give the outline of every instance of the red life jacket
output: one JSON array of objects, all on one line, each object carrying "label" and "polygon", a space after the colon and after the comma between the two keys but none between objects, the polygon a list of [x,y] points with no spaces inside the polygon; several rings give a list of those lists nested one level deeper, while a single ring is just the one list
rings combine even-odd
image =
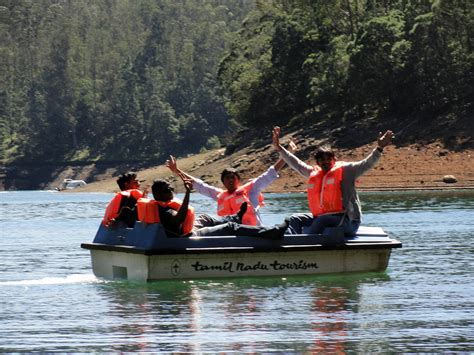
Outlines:
[{"label": "red life jacket", "polygon": [[[247,210],[242,219],[242,224],[257,226],[257,218],[255,213],[255,209],[252,205],[249,198],[249,192],[253,186],[253,181],[252,181],[236,189],[232,194],[227,191],[223,191],[217,195],[217,199],[218,197],[217,204],[218,204],[217,213],[220,216],[224,216],[236,214],[240,209],[243,202],[247,202],[248,206]],[[260,192],[259,199],[259,205],[260,207],[264,205],[264,199],[262,194]]]},{"label": "red life jacket", "polygon": [[106,208],[105,214],[103,218],[102,223],[107,226],[111,221],[119,216],[121,207],[122,200],[125,196],[127,198],[131,197],[137,200],[143,196],[143,192],[137,189],[131,189],[129,190],[121,191],[117,193],[114,197],[109,203]]},{"label": "red life jacket", "polygon": [[342,163],[336,163],[331,170],[326,173],[318,166],[315,167],[309,178],[307,192],[309,208],[314,217],[324,214],[333,213],[339,213],[344,212],[343,200],[341,184],[343,173],[343,168]]},{"label": "red life jacket", "polygon": [[[172,209],[178,211],[182,204],[182,200],[174,199],[167,202],[158,201],[145,198],[140,198],[137,203],[138,216],[138,220],[145,223],[160,223],[160,219],[158,206]],[[187,234],[191,232],[193,228],[195,218],[195,214],[193,206],[188,206],[188,210],[182,228],[183,234]]]}]

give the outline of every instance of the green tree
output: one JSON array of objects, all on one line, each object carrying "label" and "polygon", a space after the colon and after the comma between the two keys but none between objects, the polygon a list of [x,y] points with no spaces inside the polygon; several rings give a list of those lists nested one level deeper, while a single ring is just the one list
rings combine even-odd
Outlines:
[{"label": "green tree", "polygon": [[401,13],[396,9],[384,16],[374,17],[362,25],[351,51],[348,79],[350,84],[349,93],[354,103],[359,109],[359,113],[380,112],[387,111],[395,100],[397,83],[406,61],[406,57],[411,45],[405,40],[404,33],[405,24]]}]

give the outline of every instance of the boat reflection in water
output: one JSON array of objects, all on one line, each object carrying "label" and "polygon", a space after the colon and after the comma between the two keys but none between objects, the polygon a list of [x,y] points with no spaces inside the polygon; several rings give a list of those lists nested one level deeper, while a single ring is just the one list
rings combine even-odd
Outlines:
[{"label": "boat reflection in water", "polygon": [[312,322],[312,329],[316,332],[313,351],[319,353],[345,353],[345,344],[347,337],[347,321],[345,313],[349,296],[347,289],[340,287],[321,287],[314,290],[313,295],[313,311],[316,319]]},{"label": "boat reflection in water", "polygon": [[228,351],[249,352],[265,349],[269,351],[283,351],[287,350],[320,353],[343,353],[354,349],[355,344],[350,343],[351,317],[361,300],[361,288],[364,284],[386,282],[390,277],[383,273],[367,273],[361,274],[322,276],[292,276],[285,278],[246,278],[220,280],[164,281],[158,283],[114,282],[101,283],[97,286],[110,305],[112,315],[124,320],[122,328],[113,330],[130,337],[126,346],[117,344],[112,351],[151,351],[158,348],[164,351],[169,348],[180,352],[206,352],[217,348]]}]

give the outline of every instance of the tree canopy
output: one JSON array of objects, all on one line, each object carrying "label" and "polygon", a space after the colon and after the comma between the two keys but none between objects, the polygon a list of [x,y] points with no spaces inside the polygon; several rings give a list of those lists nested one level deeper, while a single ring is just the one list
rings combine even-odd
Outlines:
[{"label": "tree canopy", "polygon": [[219,80],[224,89],[227,112],[244,127],[264,127],[274,123],[285,124],[302,121],[307,125],[329,120],[340,125],[355,121],[397,120],[402,117],[406,120],[418,120],[428,126],[439,120],[456,120],[471,117],[474,93],[473,56],[472,44],[474,20],[474,2],[466,0],[453,1],[445,0],[428,1],[392,0],[379,1],[367,0],[275,0],[271,2],[261,1],[249,15],[219,67]]},{"label": "tree canopy", "polygon": [[474,2],[467,0],[291,0],[188,1],[166,0],[2,0],[0,4],[0,62],[0,159],[4,162],[25,161],[161,159],[169,154],[185,154],[219,146],[240,128],[257,128],[296,122],[316,123],[331,120],[339,124],[356,120],[381,120],[403,116],[430,124],[440,118],[454,120],[472,116],[473,80],[473,50]]},{"label": "tree canopy", "polygon": [[0,6],[1,25],[0,32],[2,39],[0,54],[2,63],[0,95],[0,160],[45,161],[119,159],[156,159],[170,153],[183,154],[220,144],[217,137],[227,130],[229,117],[224,106],[217,81],[217,66],[230,41],[231,36],[239,27],[242,20],[254,5],[252,1],[231,2],[215,0],[204,1],[104,0],[99,1],[45,0],[3,0]]}]

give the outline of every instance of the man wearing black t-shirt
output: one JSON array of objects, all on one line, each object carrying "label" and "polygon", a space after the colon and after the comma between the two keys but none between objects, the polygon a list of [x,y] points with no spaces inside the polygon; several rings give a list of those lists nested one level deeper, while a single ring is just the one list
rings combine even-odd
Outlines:
[{"label": "man wearing black t-shirt", "polygon": [[[199,236],[219,236],[226,235],[249,236],[254,236],[271,239],[281,239],[287,227],[286,223],[269,228],[244,225],[240,224],[242,216],[245,212],[247,206],[244,204],[240,211],[235,215],[222,218],[216,218],[206,215],[199,216],[194,222],[192,231],[190,235]],[[188,211],[190,194],[192,187],[192,180],[184,178],[183,180],[186,191],[184,198],[180,206],[177,210],[166,205],[174,198],[172,186],[166,180],[155,180],[152,186],[153,198],[161,204],[158,205],[160,221],[166,231],[174,235],[183,236],[183,228],[186,218],[190,218]]]}]

